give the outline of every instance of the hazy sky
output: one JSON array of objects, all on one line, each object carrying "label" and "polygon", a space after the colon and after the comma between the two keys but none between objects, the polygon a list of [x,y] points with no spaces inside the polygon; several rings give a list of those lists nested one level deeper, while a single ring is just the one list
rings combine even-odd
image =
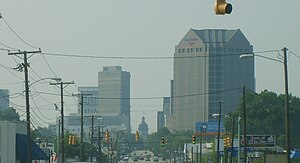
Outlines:
[{"label": "hazy sky", "polygon": [[[266,1],[256,0],[233,0],[229,1],[233,6],[233,11],[231,15],[221,16],[214,15],[214,0],[208,0],[84,0],[28,0],[24,1],[16,0],[1,0],[0,11],[4,19],[0,19],[0,49],[8,49],[4,45],[24,51],[37,50],[23,43],[9,28],[4,21],[25,41],[31,45],[40,48],[45,53],[74,54],[86,56],[121,57],[173,57],[175,46],[184,36],[190,28],[199,29],[240,29],[254,47],[255,52],[281,49],[285,46],[300,57],[300,48],[299,44],[300,32],[299,10],[300,0],[285,1],[281,0]],[[149,59],[143,60],[131,59],[104,59],[64,57],[36,54],[29,59],[30,65],[29,74],[31,83],[37,79],[57,76],[66,81],[74,81],[76,85],[70,85],[65,88],[65,94],[77,93],[77,86],[97,86],[97,72],[102,70],[102,66],[120,65],[126,71],[131,72],[131,97],[162,97],[170,95],[170,81],[173,75],[173,59]],[[60,106],[60,95],[48,95],[44,93],[59,93],[58,89],[49,85],[49,79],[45,82],[32,84],[31,93],[32,120],[35,126],[46,126],[47,123],[54,122],[58,112],[54,110],[54,103]],[[256,57],[256,84],[258,92],[265,89],[280,93],[284,92],[283,64]],[[10,94],[21,93],[24,89],[24,73],[9,69],[22,62],[20,58],[9,56],[6,51],[0,50],[0,89],[10,89]],[[135,131],[144,114],[151,132],[156,131],[156,112],[162,109],[162,98],[157,99],[137,100],[131,100],[132,122],[132,130]],[[289,58],[289,91],[296,96],[300,96],[300,76],[298,70],[300,70],[300,58],[290,53]],[[10,98],[11,106],[15,107],[21,115],[24,115],[25,108],[24,93],[20,96],[14,95]],[[65,114],[77,111],[77,98],[65,97]],[[276,58],[278,53],[263,53],[263,55]]]}]

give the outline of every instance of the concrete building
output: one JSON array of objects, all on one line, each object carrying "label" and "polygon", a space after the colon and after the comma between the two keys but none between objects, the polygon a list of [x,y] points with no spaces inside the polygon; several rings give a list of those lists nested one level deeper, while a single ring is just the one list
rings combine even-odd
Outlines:
[{"label": "concrete building", "polygon": [[9,107],[9,90],[5,89],[0,89],[0,109],[8,109]]},{"label": "concrete building", "polygon": [[230,111],[235,111],[242,95],[242,87],[245,85],[247,89],[255,90],[254,63],[254,58],[250,58],[246,60],[241,60],[239,56],[244,53],[253,53],[253,47],[240,30],[210,29],[200,30],[190,29],[180,42],[175,47],[173,71],[173,76],[171,96],[171,115],[167,116],[167,126],[171,131],[178,130],[195,130],[195,122],[200,121],[202,122],[215,121],[211,114],[218,113],[219,107],[219,100],[224,101],[221,107],[224,114]]},{"label": "concrete building", "polygon": [[[94,115],[98,114],[98,106],[99,108],[98,99],[98,87],[79,87],[78,90],[82,95],[83,93],[83,115]],[[78,108],[78,113],[81,114],[81,105],[79,105]],[[81,94],[80,96],[79,94],[78,99],[79,104],[81,104]]]},{"label": "concrete building", "polygon": [[157,112],[157,130],[162,129],[160,128],[166,127],[166,117],[171,114],[171,98],[169,97],[164,97],[163,100],[163,111],[161,111]]},{"label": "concrete building", "polygon": [[127,130],[129,131],[131,130],[130,117],[130,73],[122,70],[122,66],[105,66],[102,71],[98,73],[98,86],[99,108],[98,112],[101,116],[106,117],[119,117],[118,119],[122,121],[123,124],[125,124]]},{"label": "concrete building", "polygon": [[[0,163],[22,163],[27,162],[27,146],[28,142],[27,135],[27,126],[25,122],[18,122],[0,121]],[[32,140],[32,150],[31,154],[33,160],[45,160],[42,162],[46,163],[49,158],[43,150]]]},{"label": "concrete building", "polygon": [[165,128],[165,116],[163,111],[158,111],[157,114],[157,130],[159,130],[163,128],[164,126]]}]

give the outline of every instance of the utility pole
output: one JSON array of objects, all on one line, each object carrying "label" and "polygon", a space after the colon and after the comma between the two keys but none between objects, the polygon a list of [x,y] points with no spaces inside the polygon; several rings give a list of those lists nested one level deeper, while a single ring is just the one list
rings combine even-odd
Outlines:
[{"label": "utility pole", "polygon": [[244,162],[247,162],[247,146],[246,131],[246,102],[245,97],[246,99],[245,95],[246,97],[245,92],[245,86],[243,86],[243,121],[244,121],[243,125],[244,131],[243,129],[243,134],[244,150]]},{"label": "utility pole", "polygon": [[21,67],[18,67],[17,70],[22,71],[24,67],[25,79],[25,86],[26,110],[26,114],[27,132],[27,162],[32,162],[32,143],[31,139],[30,118],[30,112],[29,95],[29,90],[28,71],[29,63],[27,62],[28,56],[27,58],[27,54],[41,53],[41,50],[37,50],[39,51],[23,51],[12,53],[8,53],[8,55],[18,55],[23,54],[24,56],[23,61],[24,59],[24,62]]},{"label": "utility pole", "polygon": [[220,130],[221,116],[221,106],[223,102],[223,100],[222,102],[220,98],[219,103],[219,108],[218,123],[218,132],[217,147],[217,163],[219,163],[220,159],[220,153],[219,155],[220,151],[219,149],[220,143]]},{"label": "utility pole", "polygon": [[284,53],[284,63],[283,61],[284,67],[285,85],[285,122],[286,140],[286,147],[287,153],[286,160],[287,158],[287,163],[290,163],[290,133],[289,116],[289,99],[288,82],[288,76],[287,59],[287,49],[285,46],[282,50]]},{"label": "utility pole", "polygon": [[92,115],[92,122],[91,127],[92,125],[91,132],[91,153],[90,158],[91,156],[90,160],[92,163],[93,160],[92,159],[93,145],[93,140],[94,136],[93,138],[94,130],[94,115]]},{"label": "utility pole", "polygon": [[94,118],[97,117],[101,117],[101,115],[99,116],[92,115],[90,116],[85,116],[87,117],[91,117],[92,118],[91,121],[91,150],[90,155],[91,159],[90,157],[90,162],[94,161],[92,159],[93,145],[93,141],[94,135],[93,137],[94,133]]},{"label": "utility pole", "polygon": [[[99,161],[97,162],[101,163],[102,161],[102,152],[101,141],[103,139],[103,128],[107,126],[100,126],[99,124],[98,129],[98,141],[99,155]],[[101,138],[101,133],[102,135],[102,139]],[[101,131],[100,129],[101,127]]]},{"label": "utility pole", "polygon": [[238,163],[240,163],[241,159],[240,161],[241,155],[240,156],[241,151],[240,138],[240,122],[241,118],[239,116],[238,118]]},{"label": "utility pole", "polygon": [[[57,153],[59,154],[60,152],[60,130],[61,132],[60,125],[60,121],[61,121],[59,118],[58,123],[58,135],[57,140],[58,138],[57,145]],[[60,161],[60,155],[59,158]],[[58,163],[59,162],[60,162],[59,160]],[[57,157],[57,156],[56,155],[56,157]]]},{"label": "utility pole", "polygon": [[101,163],[101,157],[102,153],[100,152],[102,152],[101,145],[101,133],[100,126],[98,126],[98,142],[99,154],[99,158],[98,163]]},{"label": "utility pole", "polygon": [[[60,85],[61,93],[61,157],[62,163],[65,163],[65,159],[64,144],[64,109],[63,94],[63,89],[70,84],[74,84],[74,81],[70,82],[66,82],[60,81],[61,82],[54,83],[50,83],[50,85]],[[65,87],[63,86],[66,85]]]},{"label": "utility pole", "polygon": [[235,117],[232,118],[232,124],[233,122],[232,127],[232,133],[231,144],[231,148],[230,163],[234,162],[233,161],[233,157],[234,149],[234,139],[235,125]]},{"label": "utility pole", "polygon": [[80,139],[80,161],[83,161],[83,102],[84,96],[92,95],[93,94],[88,94],[81,93],[77,94],[73,94],[73,96],[77,96],[80,95],[81,101],[79,104],[81,105],[81,120],[80,118],[81,122],[81,125],[80,136],[81,134]]}]

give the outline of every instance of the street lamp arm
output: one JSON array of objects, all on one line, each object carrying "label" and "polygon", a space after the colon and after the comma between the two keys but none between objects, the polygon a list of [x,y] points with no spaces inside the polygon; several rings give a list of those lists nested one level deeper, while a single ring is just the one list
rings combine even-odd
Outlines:
[{"label": "street lamp arm", "polygon": [[240,55],[240,59],[242,59],[250,57],[257,57],[255,56],[270,60],[277,62],[284,63],[282,60],[280,60],[272,58],[257,54],[253,53],[247,53],[249,54],[244,54]]},{"label": "street lamp arm", "polygon": [[56,78],[58,77],[53,78],[47,77],[49,78],[43,78],[35,81],[28,86],[31,86],[36,83],[41,81],[49,79],[57,81],[61,81],[61,78]]}]

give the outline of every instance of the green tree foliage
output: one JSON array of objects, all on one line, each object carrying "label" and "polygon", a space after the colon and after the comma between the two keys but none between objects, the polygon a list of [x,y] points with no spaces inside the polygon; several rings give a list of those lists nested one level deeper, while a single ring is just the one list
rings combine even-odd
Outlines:
[{"label": "green tree foliage", "polygon": [[19,122],[21,121],[20,118],[19,114],[15,111],[17,110],[11,107],[8,109],[0,109],[0,120],[15,121]]},{"label": "green tree foliage", "polygon": [[[145,143],[148,143],[148,149],[152,150],[156,155],[161,154],[163,154],[167,159],[171,153],[168,151],[174,151],[183,150],[184,144],[188,142],[191,142],[192,138],[193,131],[183,132],[184,131],[171,133],[167,128],[163,128],[157,131],[157,132],[150,135],[148,137],[145,141]],[[163,138],[164,136],[166,143],[163,147],[160,145],[162,136]]]},{"label": "green tree foliage", "polygon": [[[265,135],[273,134],[277,136],[277,144],[284,147],[285,145],[285,95],[277,95],[276,93],[265,90],[260,93],[256,94],[252,92],[246,92],[246,103],[247,125],[247,135],[256,134],[267,134]],[[290,125],[291,145],[291,149],[296,148],[300,148],[300,140],[296,138],[300,135],[300,126],[298,125],[300,116],[300,99],[291,95],[289,96],[290,106]],[[237,113],[230,113],[233,114],[237,114],[241,117],[243,117],[243,104],[241,100]],[[241,124],[242,125],[243,120],[242,119]]]},{"label": "green tree foliage", "polygon": [[53,131],[48,128],[46,128],[38,127],[38,128],[32,131],[32,138],[34,139],[38,138],[42,140],[45,140],[49,142],[52,142],[56,136],[54,132],[53,134]]}]

